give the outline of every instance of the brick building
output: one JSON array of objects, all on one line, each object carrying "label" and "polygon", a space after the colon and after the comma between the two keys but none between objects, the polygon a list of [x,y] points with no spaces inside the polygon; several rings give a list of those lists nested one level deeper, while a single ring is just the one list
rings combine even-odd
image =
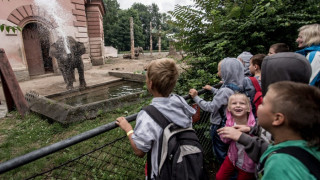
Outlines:
[{"label": "brick building", "polygon": [[[28,80],[32,77],[51,73],[55,74],[59,73],[57,62],[55,58],[49,57],[49,48],[51,44],[57,40],[56,30],[59,26],[56,20],[46,9],[40,6],[33,0],[4,0],[0,2],[0,24],[4,24],[12,26],[18,26],[22,28],[22,32],[0,32],[0,48],[4,49],[18,81]],[[64,32],[67,36],[73,36],[76,40],[84,43],[86,47],[86,53],[82,57],[85,66],[85,70],[89,69],[94,65],[99,65],[104,64],[104,44],[103,21],[103,16],[105,12],[105,8],[102,0],[47,0],[49,6],[49,2],[55,1],[60,6],[59,11],[63,12]]]}]

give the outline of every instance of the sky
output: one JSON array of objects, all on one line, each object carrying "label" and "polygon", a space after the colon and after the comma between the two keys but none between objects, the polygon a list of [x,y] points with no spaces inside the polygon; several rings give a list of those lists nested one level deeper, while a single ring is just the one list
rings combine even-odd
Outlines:
[{"label": "sky", "polygon": [[191,0],[117,0],[120,5],[120,9],[127,9],[131,7],[133,3],[141,3],[145,5],[150,5],[153,3],[157,4],[160,10],[160,13],[164,13],[165,12],[174,10],[174,6],[177,4],[182,5],[190,5],[195,3]]}]

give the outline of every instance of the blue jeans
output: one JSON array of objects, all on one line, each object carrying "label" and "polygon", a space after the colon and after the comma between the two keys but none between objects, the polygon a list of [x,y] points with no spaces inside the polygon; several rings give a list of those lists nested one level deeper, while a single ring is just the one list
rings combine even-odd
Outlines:
[{"label": "blue jeans", "polygon": [[212,124],[210,130],[210,135],[212,139],[213,151],[217,160],[221,166],[227,154],[228,149],[228,145],[221,141],[220,137],[217,133],[217,130],[219,126],[220,125]]}]

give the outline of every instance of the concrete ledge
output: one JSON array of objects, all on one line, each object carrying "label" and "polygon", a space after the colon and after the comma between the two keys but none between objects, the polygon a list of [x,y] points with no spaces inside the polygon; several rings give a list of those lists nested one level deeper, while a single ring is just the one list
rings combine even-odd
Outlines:
[{"label": "concrete ledge", "polygon": [[63,124],[69,124],[74,122],[78,122],[95,118],[103,113],[111,111],[123,106],[134,104],[141,102],[149,95],[144,91],[139,92],[119,97],[104,100],[78,106],[71,106],[67,104],[61,103],[55,100],[51,99],[55,96],[64,95],[68,95],[68,93],[78,93],[74,91],[69,91],[48,96],[47,97],[39,95],[35,92],[28,92],[25,96],[29,104],[30,110],[34,112],[38,113],[48,118]]},{"label": "concrete ledge", "polygon": [[110,71],[109,74],[111,76],[122,78],[125,80],[127,80],[139,82],[145,82],[146,80],[146,79],[145,75],[141,74],[136,74],[129,72],[124,72]]}]

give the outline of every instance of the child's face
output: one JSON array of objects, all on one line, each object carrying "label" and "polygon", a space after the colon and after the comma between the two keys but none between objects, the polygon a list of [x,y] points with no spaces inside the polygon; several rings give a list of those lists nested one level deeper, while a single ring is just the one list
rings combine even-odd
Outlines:
[{"label": "child's face", "polygon": [[263,101],[261,105],[259,107],[257,112],[258,120],[258,124],[262,126],[264,129],[269,130],[270,126],[271,127],[274,117],[275,119],[275,114],[272,109],[272,103],[276,96],[275,92],[273,89],[269,89],[263,99]]},{"label": "child's face", "polygon": [[269,51],[268,56],[270,56],[276,54],[275,49],[274,48],[270,48]]},{"label": "child's face", "polygon": [[233,95],[232,97],[231,95],[228,105],[228,109],[233,116],[236,117],[242,117],[247,116],[247,113],[250,112],[250,108],[248,102],[244,96],[240,95]]},{"label": "child's face", "polygon": [[250,73],[254,75],[256,70],[255,66],[252,64],[252,60],[250,60],[250,62],[249,69]]}]

